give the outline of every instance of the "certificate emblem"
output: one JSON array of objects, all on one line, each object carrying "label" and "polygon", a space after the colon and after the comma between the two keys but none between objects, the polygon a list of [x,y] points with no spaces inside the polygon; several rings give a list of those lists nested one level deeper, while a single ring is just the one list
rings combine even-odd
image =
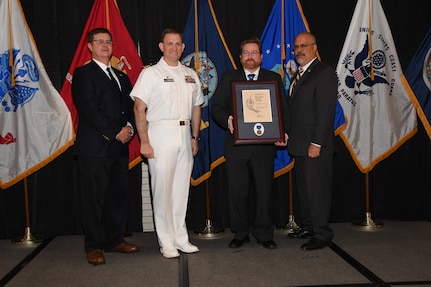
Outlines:
[{"label": "certificate emblem", "polygon": [[259,137],[263,135],[265,131],[265,129],[263,125],[264,124],[258,123],[257,122],[254,126],[254,131],[255,135],[259,136]]}]

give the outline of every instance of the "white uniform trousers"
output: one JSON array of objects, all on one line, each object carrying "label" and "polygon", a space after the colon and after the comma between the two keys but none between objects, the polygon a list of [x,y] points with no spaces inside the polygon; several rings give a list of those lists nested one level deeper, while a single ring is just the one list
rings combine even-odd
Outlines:
[{"label": "white uniform trousers", "polygon": [[159,243],[161,248],[171,248],[189,242],[187,229],[185,221],[189,192],[191,174],[193,166],[193,158],[191,144],[191,134],[189,121],[181,121],[182,126],[179,121],[163,121],[161,122],[152,122],[148,124],[148,131],[150,142],[153,148],[155,158],[148,160],[151,179],[155,225]]}]

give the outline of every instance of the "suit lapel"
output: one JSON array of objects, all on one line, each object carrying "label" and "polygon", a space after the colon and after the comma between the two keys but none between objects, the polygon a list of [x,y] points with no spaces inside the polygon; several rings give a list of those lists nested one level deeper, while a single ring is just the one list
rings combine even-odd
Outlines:
[{"label": "suit lapel", "polygon": [[320,63],[318,59],[315,59],[311,65],[305,70],[303,74],[299,80],[295,85],[295,87],[293,91],[292,90],[291,98],[293,99],[295,96],[297,92],[303,84],[313,71],[316,67]]}]

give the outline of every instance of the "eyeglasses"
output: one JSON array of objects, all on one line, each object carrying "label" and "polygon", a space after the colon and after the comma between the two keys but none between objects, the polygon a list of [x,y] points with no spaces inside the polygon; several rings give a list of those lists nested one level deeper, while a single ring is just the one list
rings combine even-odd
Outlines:
[{"label": "eyeglasses", "polygon": [[307,48],[309,46],[316,45],[314,44],[303,44],[299,45],[294,45],[293,48],[295,50],[300,49],[298,48],[304,49],[302,48]]},{"label": "eyeglasses", "polygon": [[240,54],[243,56],[251,56],[249,55],[253,56],[260,55],[260,52],[255,50],[250,52],[248,51],[244,51]]},{"label": "eyeglasses", "polygon": [[104,44],[108,45],[112,45],[113,41],[112,43],[112,40],[105,40],[97,39],[99,40],[94,40],[91,42],[95,42],[99,45],[104,45]]}]

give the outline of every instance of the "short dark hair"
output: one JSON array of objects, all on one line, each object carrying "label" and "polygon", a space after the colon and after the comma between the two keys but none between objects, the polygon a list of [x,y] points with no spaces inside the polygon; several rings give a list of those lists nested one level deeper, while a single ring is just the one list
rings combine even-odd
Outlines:
[{"label": "short dark hair", "polygon": [[95,28],[88,33],[87,38],[87,42],[90,43],[94,40],[94,36],[97,34],[104,33],[109,34],[109,35],[112,41],[112,35],[110,31],[108,29],[104,28]]},{"label": "short dark hair", "polygon": [[166,34],[176,34],[180,35],[182,41],[183,36],[181,32],[178,30],[174,28],[167,28],[163,30],[161,34],[160,42],[163,42],[164,38]]},{"label": "short dark hair", "polygon": [[239,53],[241,56],[243,48],[245,44],[254,43],[258,45],[260,55],[262,52],[262,45],[259,38],[255,36],[248,38],[241,42],[240,47]]}]

